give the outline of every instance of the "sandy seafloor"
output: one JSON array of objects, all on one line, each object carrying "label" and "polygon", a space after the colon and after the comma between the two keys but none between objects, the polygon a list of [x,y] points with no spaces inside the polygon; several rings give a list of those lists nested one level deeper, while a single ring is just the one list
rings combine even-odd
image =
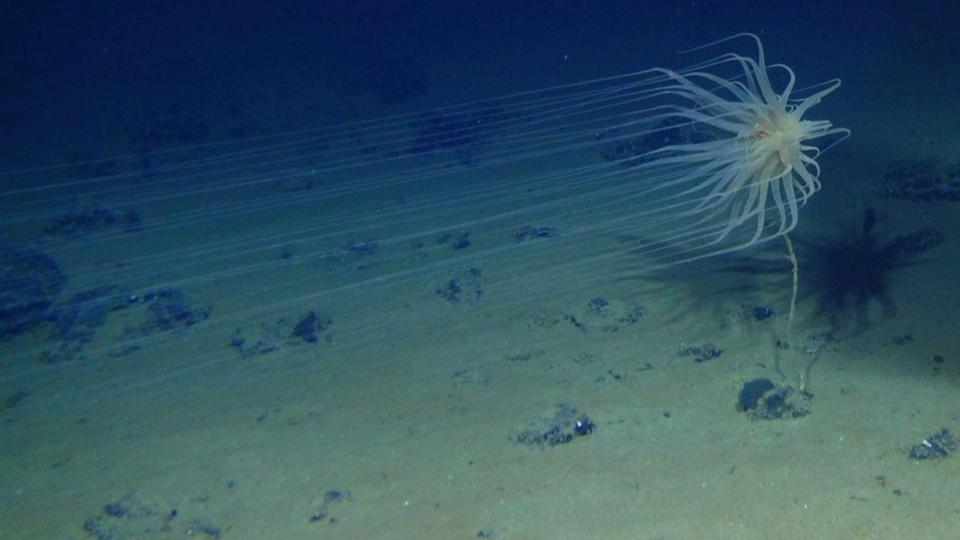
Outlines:
[{"label": "sandy seafloor", "polygon": [[[280,260],[280,247],[238,255],[238,263],[265,262],[268,270],[183,285],[192,301],[212,307],[210,318],[182,331],[146,340],[138,351],[46,365],[22,353],[47,347],[41,332],[0,342],[3,361],[2,398],[24,389],[28,398],[0,412],[0,529],[4,538],[418,538],[951,538],[960,530],[960,457],[917,462],[905,454],[911,446],[943,427],[960,433],[960,336],[955,327],[960,304],[959,203],[905,201],[883,196],[884,167],[898,159],[960,160],[960,125],[956,118],[957,81],[927,69],[926,49],[921,45],[850,69],[828,109],[832,120],[853,130],[854,136],[822,158],[824,189],[803,212],[797,236],[844,236],[857,228],[863,208],[877,209],[885,236],[931,227],[944,233],[944,243],[892,275],[890,293],[895,313],[872,301],[867,327],[834,329],[835,340],[821,344],[808,381],[810,415],[797,419],[752,420],[734,407],[743,382],[759,377],[795,386],[809,356],[775,347],[784,332],[788,276],[775,277],[746,292],[711,276],[592,283],[589,269],[538,279],[536,273],[518,278],[533,288],[515,288],[516,272],[594,253],[595,245],[563,243],[563,251],[536,251],[496,255],[482,225],[470,228],[484,273],[484,298],[457,306],[441,300],[433,289],[454,269],[464,267],[450,250],[383,245],[357,269],[357,261],[321,257]],[[216,241],[223,221],[169,232],[149,230],[151,217],[173,208],[143,209],[144,232],[109,251],[48,249],[69,275],[79,269],[89,285],[143,275],[144,268],[109,269],[153,252]],[[332,318],[329,342],[287,345],[274,353],[243,357],[229,344],[234,329],[299,316],[312,309]],[[565,444],[534,450],[516,442],[517,434],[556,412],[559,403],[574,407],[595,422],[594,432]],[[615,332],[578,330],[565,319],[599,295],[618,309],[639,306],[643,317]],[[317,206],[257,216],[257,222],[230,221],[230,235],[270,234],[345,208],[321,201]],[[802,279],[795,340],[831,330]],[[441,263],[396,285],[374,282],[354,294],[323,298],[331,287],[426,264]],[[377,194],[351,197],[348,210],[392,208],[453,186],[439,185],[403,200]],[[224,269],[201,257],[196,268],[165,268],[133,289]],[[677,354],[681,344],[715,342],[723,354],[702,364]],[[111,347],[127,321],[114,313],[89,348]],[[758,322],[743,308],[770,305],[775,317]],[[51,136],[66,156],[76,135],[66,130]],[[325,243],[307,236],[298,253],[323,253]],[[118,102],[92,88],[89,102],[105,109]],[[229,192],[215,201],[199,201],[196,210],[231,203]],[[804,51],[767,51],[789,64]],[[123,153],[122,144],[108,140],[100,155]],[[128,509],[121,518],[104,511],[112,502]],[[283,106],[293,110],[307,99],[295,94]],[[284,117],[265,104],[261,116]],[[427,212],[418,231],[432,226]]]}]

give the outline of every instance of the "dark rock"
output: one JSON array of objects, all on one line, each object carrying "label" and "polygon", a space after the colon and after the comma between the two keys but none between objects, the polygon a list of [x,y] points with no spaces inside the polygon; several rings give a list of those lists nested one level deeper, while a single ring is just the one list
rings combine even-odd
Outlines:
[{"label": "dark rock", "polygon": [[333,509],[344,503],[353,502],[353,494],[349,491],[337,489],[325,491],[322,503],[319,505],[319,509],[309,517],[309,522],[316,523],[325,521],[332,524],[337,522],[337,518],[331,516]]},{"label": "dark rock", "polygon": [[463,249],[471,245],[471,243],[468,232],[464,232],[459,236],[452,242],[452,249],[457,250]]},{"label": "dark rock", "polygon": [[695,362],[700,363],[719,357],[723,351],[717,347],[712,342],[708,342],[701,345],[681,345],[678,355],[682,357],[693,357]]},{"label": "dark rock", "polygon": [[898,346],[902,346],[910,344],[914,342],[914,337],[910,334],[901,335],[895,336],[890,340],[893,344]]},{"label": "dark rock", "polygon": [[752,311],[753,317],[759,321],[767,319],[773,315],[773,310],[766,306],[755,306]]},{"label": "dark rock", "polygon": [[[99,328],[106,324],[111,313],[122,310],[132,310],[130,319],[136,322],[125,328],[125,335],[136,337],[162,332],[171,332],[183,330],[208,318],[212,308],[192,305],[181,291],[171,288],[152,290],[139,297],[117,286],[102,286],[76,294],[63,304],[56,306],[49,311],[47,317],[54,325],[49,339],[60,343],[56,349],[45,351],[43,358],[46,363],[54,364],[83,357],[86,345],[92,342]],[[137,344],[119,350],[118,355],[137,349]]]},{"label": "dark rock", "polygon": [[318,333],[323,331],[330,327],[332,320],[328,318],[321,320],[314,311],[310,311],[306,316],[302,317],[298,323],[294,327],[293,331],[290,335],[291,338],[297,338],[307,343],[316,343],[318,340]]},{"label": "dark rock", "polygon": [[577,408],[564,404],[558,404],[552,417],[541,417],[530,423],[531,427],[520,432],[514,436],[514,441],[531,449],[542,449],[568,443],[579,437],[591,434],[595,428],[593,421],[586,414],[578,414]]},{"label": "dark rock", "polygon": [[591,299],[588,304],[594,309],[599,312],[604,308],[609,306],[609,302],[602,298],[598,296]]},{"label": "dark rock", "polygon": [[551,227],[535,227],[527,225],[513,231],[512,236],[517,242],[534,239],[542,239],[551,238],[557,235],[556,229]]},{"label": "dark rock", "polygon": [[105,505],[103,511],[106,515],[117,518],[121,518],[127,515],[130,510],[129,506],[122,502],[112,502]]},{"label": "dark rock", "polygon": [[737,410],[748,414],[753,420],[772,420],[784,418],[797,418],[805,416],[809,413],[806,403],[812,398],[811,394],[799,391],[788,385],[776,386],[769,379],[761,378],[746,382],[738,397]]},{"label": "dark rock", "polygon": [[97,204],[83,204],[72,210],[59,215],[43,229],[43,233],[48,235],[73,238],[119,227],[129,232],[137,231],[142,229],[142,219],[136,211],[130,210],[120,213],[114,211]]},{"label": "dark rock", "polygon": [[27,249],[0,249],[0,340],[27,331],[47,319],[48,312],[68,280],[54,259],[38,251]]},{"label": "dark rock", "polygon": [[588,435],[592,433],[595,427],[595,425],[589,417],[585,415],[583,415],[575,421],[574,426],[574,433],[579,436],[584,436]]},{"label": "dark rock", "polygon": [[572,310],[564,314],[563,318],[575,328],[586,333],[603,332],[607,333],[616,332],[625,327],[638,323],[643,315],[642,308],[638,305],[632,305],[616,300],[609,300],[600,296],[595,296],[588,301],[579,309]]},{"label": "dark rock", "polygon": [[221,532],[220,528],[209,522],[196,520],[192,522],[189,530],[191,535],[198,533],[202,534],[210,538],[219,539],[221,536]]},{"label": "dark rock", "polygon": [[345,244],[341,247],[344,251],[360,256],[368,256],[374,254],[377,248],[377,242],[374,240],[366,240],[364,241],[352,241]]},{"label": "dark rock", "polygon": [[465,231],[458,234],[454,234],[449,232],[443,234],[437,239],[437,243],[449,245],[453,250],[459,250],[471,246],[470,233]]},{"label": "dark rock", "polygon": [[285,346],[300,343],[315,344],[319,343],[322,337],[325,342],[332,343],[333,335],[330,330],[333,323],[331,318],[318,315],[312,310],[293,323],[289,318],[282,318],[276,321],[243,328],[237,328],[230,338],[229,345],[238,350],[243,357],[248,357],[262,355],[274,352]]},{"label": "dark rock", "polygon": [[472,304],[480,300],[484,294],[484,281],[481,270],[477,268],[470,268],[463,271],[455,272],[453,277],[434,288],[436,294],[451,304]]},{"label": "dark rock", "polygon": [[958,449],[958,441],[948,429],[944,428],[939,431],[929,436],[919,443],[911,447],[908,456],[913,459],[918,460],[938,459],[946,457]]},{"label": "dark rock", "polygon": [[212,307],[206,306],[196,306],[188,302],[183,292],[177,289],[169,288],[153,290],[144,295],[144,300],[149,304],[148,309],[150,317],[140,328],[141,332],[145,334],[177,330],[192,326],[207,319],[210,315]]},{"label": "dark rock", "polygon": [[83,357],[85,346],[93,341],[98,329],[106,324],[108,316],[113,311],[127,309],[131,306],[129,293],[115,286],[102,286],[75,294],[67,302],[52,309],[49,314],[49,318],[54,324],[49,339],[60,344],[54,349],[46,351],[43,355],[43,362],[50,364],[55,364]]},{"label": "dark rock", "polygon": [[960,163],[942,166],[928,162],[916,161],[897,161],[888,165],[884,173],[884,178],[886,182],[886,195],[895,198],[922,201],[960,201]]}]

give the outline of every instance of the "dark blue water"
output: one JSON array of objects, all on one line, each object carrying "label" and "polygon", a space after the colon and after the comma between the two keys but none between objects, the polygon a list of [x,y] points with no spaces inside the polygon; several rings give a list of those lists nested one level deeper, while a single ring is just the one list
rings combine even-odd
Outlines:
[{"label": "dark blue water", "polygon": [[[158,2],[9,2],[3,21],[3,126],[7,133],[30,133],[30,137],[4,137],[7,160],[50,162],[72,157],[35,143],[56,133],[89,133],[105,126],[129,130],[131,111],[171,84],[195,89],[187,103],[204,116],[233,114],[234,134],[252,130],[251,123],[266,131],[306,127],[336,119],[380,116],[399,109],[452,103],[632,71],[655,65],[685,65],[675,52],[743,31],[760,34],[771,53],[814,81],[836,76],[866,84],[893,84],[904,79],[954,80],[957,49],[949,26],[941,23],[956,13],[952,2],[711,2],[626,2],[576,1],[544,2],[401,2],[234,2],[197,2],[181,5]],[[282,121],[257,109],[284,101],[301,100]],[[220,137],[223,126],[209,127],[208,137]],[[899,71],[907,54],[914,72]],[[376,111],[361,98],[376,97]]]},{"label": "dark blue water", "polygon": [[[5,2],[0,16],[0,538],[800,538],[947,538],[957,529],[960,339],[955,332],[960,188],[960,72],[956,1],[506,1],[122,2]],[[575,96],[576,84],[660,66],[679,69],[729,51],[755,56],[755,42],[743,37],[694,52],[683,52],[745,31],[761,38],[768,64],[784,63],[796,72],[799,90],[839,77],[843,84],[806,115],[851,130],[818,143],[821,189],[804,208],[788,249],[778,236],[742,252],[675,265],[689,218],[644,219],[670,208],[670,167],[635,174],[665,147],[709,141],[716,131],[688,132],[613,105],[592,117],[576,102],[536,115],[555,96]],[[548,88],[525,103],[505,96]]]}]

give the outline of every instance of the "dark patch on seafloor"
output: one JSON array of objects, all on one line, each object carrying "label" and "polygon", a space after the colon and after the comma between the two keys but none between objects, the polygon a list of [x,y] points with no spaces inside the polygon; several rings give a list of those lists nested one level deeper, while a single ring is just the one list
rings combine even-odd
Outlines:
[{"label": "dark patch on seafloor", "polygon": [[520,431],[513,436],[514,442],[531,449],[543,449],[572,442],[576,438],[592,434],[596,427],[592,419],[586,414],[579,412],[576,407],[565,404],[558,404],[551,417],[541,416],[529,422],[527,428]]},{"label": "dark patch on seafloor", "polygon": [[492,108],[453,113],[436,111],[425,113],[419,116],[412,126],[415,133],[413,140],[407,149],[408,154],[431,154],[443,152],[452,153],[460,165],[475,165],[478,161],[478,155],[486,136],[489,125],[504,122],[504,113],[498,109]]},{"label": "dark patch on seafloor", "polygon": [[960,201],[960,162],[946,165],[941,165],[931,162],[911,160],[890,162],[883,174],[886,186],[886,195],[893,198],[917,201],[948,201],[955,202]]},{"label": "dark patch on seafloor", "polygon": [[909,457],[915,460],[925,460],[945,458],[957,450],[960,446],[960,442],[946,427],[932,434],[925,438],[919,443],[912,446],[907,453]]},{"label": "dark patch on seafloor", "polygon": [[308,522],[317,524],[321,523],[334,524],[341,520],[337,516],[333,515],[334,511],[344,503],[350,503],[354,501],[354,497],[350,491],[338,489],[332,489],[324,492],[322,499],[315,512],[309,516]]},{"label": "dark patch on seafloor", "polygon": [[716,346],[713,342],[707,342],[699,345],[691,344],[682,344],[677,354],[681,357],[691,357],[696,363],[702,363],[720,357],[724,351]]},{"label": "dark patch on seafloor", "polygon": [[275,352],[288,345],[305,344],[314,345],[323,342],[329,344],[333,342],[334,336],[331,328],[334,321],[329,317],[319,315],[312,310],[294,320],[285,317],[271,322],[237,328],[230,337],[229,345],[240,353],[243,358],[263,355]]},{"label": "dark patch on seafloor", "polygon": [[186,504],[176,505],[151,497],[135,493],[128,493],[115,498],[104,504],[99,513],[87,517],[83,523],[83,531],[91,538],[98,540],[122,540],[138,538],[165,538],[172,537],[183,538],[218,539],[222,537],[226,529],[210,521],[206,507],[211,496],[205,495],[191,497]]},{"label": "dark patch on seafloor", "polygon": [[557,228],[546,226],[539,226],[525,225],[512,231],[511,235],[515,241],[520,242],[538,239],[546,239],[555,237],[558,233]]},{"label": "dark patch on seafloor", "polygon": [[[819,334],[834,334],[846,330],[863,331],[870,323],[871,308],[877,304],[883,308],[886,316],[891,317],[897,312],[890,290],[898,271],[925,262],[922,255],[944,242],[944,235],[936,229],[926,228],[898,235],[878,235],[878,215],[870,208],[861,214],[859,226],[849,235],[837,237],[794,237],[800,267],[799,300],[813,299],[815,305],[812,320],[829,322],[830,330]],[[647,295],[671,294],[664,303],[673,307],[676,318],[709,310],[712,302],[717,317],[732,316],[739,320],[763,321],[784,316],[751,300],[744,302],[733,312],[725,300],[732,297],[751,299],[759,293],[778,295],[783,304],[789,301],[789,277],[792,269],[780,249],[764,248],[764,251],[711,258],[692,265],[681,265],[667,272],[644,275],[646,281],[655,285],[641,291]],[[816,341],[815,333],[809,339]]]},{"label": "dark patch on seafloor", "polygon": [[450,277],[434,287],[434,292],[441,298],[451,304],[458,305],[471,305],[481,300],[485,293],[485,281],[481,269],[473,267],[465,269],[456,270],[451,273]]},{"label": "dark patch on seafloor", "polygon": [[131,340],[123,347],[105,346],[110,355],[122,354],[138,348],[136,338],[163,332],[173,332],[192,326],[208,318],[211,310],[210,306],[197,306],[187,299],[183,292],[174,288],[159,288],[137,295],[122,287],[114,285],[101,286],[75,293],[67,300],[61,301],[59,297],[68,279],[53,258],[37,250],[21,248],[0,250],[0,340],[11,339],[22,334],[47,330],[46,340],[52,345],[41,353],[41,360],[49,365],[84,357],[87,345],[93,341],[99,329],[107,324],[110,314],[119,311],[129,312],[125,319],[124,338]]},{"label": "dark patch on seafloor", "polygon": [[75,294],[68,301],[51,309],[45,317],[54,325],[48,339],[59,344],[55,348],[45,351],[42,356],[44,362],[53,364],[85,357],[85,347],[93,341],[99,328],[107,324],[111,312],[129,311],[123,331],[124,341],[122,348],[106,347],[111,355],[124,354],[139,349],[138,338],[159,333],[180,331],[206,320],[210,315],[212,307],[195,305],[187,299],[183,292],[174,288],[160,288],[137,295],[117,286],[102,286]]},{"label": "dark patch on seafloor", "polygon": [[788,385],[776,385],[767,378],[759,378],[745,382],[739,392],[736,407],[737,411],[747,413],[750,418],[756,420],[772,420],[786,418],[798,418],[808,415],[810,411],[807,405],[812,398],[811,394],[800,391]]},{"label": "dark patch on seafloor", "polygon": [[893,316],[897,310],[889,290],[895,271],[920,263],[918,256],[942,243],[945,237],[935,229],[923,229],[907,234],[901,234],[885,240],[876,234],[877,216],[871,208],[863,212],[861,227],[851,235],[840,238],[798,239],[802,264],[801,293],[812,294],[817,302],[816,317],[827,317],[834,328],[844,328],[851,315],[856,321],[856,329],[861,330],[870,325],[870,305],[879,302],[887,316]]},{"label": "dark patch on seafloor", "polygon": [[45,235],[67,238],[73,238],[118,228],[128,232],[137,232],[142,230],[142,219],[138,212],[131,210],[119,212],[98,204],[80,204],[58,215],[42,229]]},{"label": "dark patch on seafloor", "polygon": [[0,248],[0,340],[29,331],[47,319],[47,313],[67,283],[67,278],[56,261],[51,257],[40,251],[27,248]]},{"label": "dark patch on seafloor", "polygon": [[563,315],[563,319],[573,327],[585,333],[593,333],[597,332],[606,333],[617,332],[624,328],[638,323],[643,318],[643,311],[641,306],[627,303],[617,300],[608,300],[600,296],[595,296],[578,308],[566,311]]}]

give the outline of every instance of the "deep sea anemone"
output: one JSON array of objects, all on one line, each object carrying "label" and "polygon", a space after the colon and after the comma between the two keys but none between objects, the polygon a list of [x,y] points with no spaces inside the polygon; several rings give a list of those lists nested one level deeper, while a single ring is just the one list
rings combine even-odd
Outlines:
[{"label": "deep sea anemone", "polygon": [[[13,386],[49,372],[21,358],[43,359],[47,365],[134,353],[156,344],[169,363],[143,362],[144,371],[110,387],[120,393],[136,388],[164,389],[153,382],[204,370],[211,377],[236,360],[301,347],[330,347],[334,354],[352,357],[407,338],[415,345],[433,335],[457,336],[486,331],[499,340],[497,317],[471,322],[470,310],[492,305],[498,315],[533,312],[553,302],[578,303],[616,286],[625,270],[644,275],[688,261],[739,251],[785,234],[796,228],[800,209],[820,187],[820,159],[825,149],[849,133],[825,120],[806,119],[812,107],[840,85],[836,80],[800,88],[788,66],[767,63],[759,38],[743,33],[688,52],[747,38],[752,54],[727,53],[680,69],[657,68],[481,100],[302,130],[197,144],[190,136],[166,147],[143,147],[144,141],[166,141],[165,137],[136,138],[134,147],[104,147],[101,158],[0,172],[0,228],[9,232],[10,244],[38,245],[69,274],[69,291],[41,297],[45,309],[10,347],[10,371],[1,375]],[[98,382],[96,361],[78,367],[76,391],[50,396],[61,407]],[[144,132],[194,133],[196,119],[161,118]],[[254,380],[266,364],[232,372]],[[20,312],[20,296],[13,306],[0,306],[4,313]]]},{"label": "deep sea anemone", "polygon": [[[637,172],[645,177],[652,190],[676,189],[674,193],[659,202],[666,208],[676,205],[674,234],[659,239],[680,249],[680,259],[689,260],[741,249],[790,232],[797,225],[799,209],[820,187],[820,167],[816,161],[822,151],[813,141],[848,136],[848,129],[834,127],[830,121],[804,119],[804,115],[824,97],[839,87],[839,80],[829,81],[802,95],[795,94],[795,73],[783,64],[767,65],[762,44],[754,34],[740,34],[755,40],[757,47],[756,59],[731,53],[684,71],[656,69],[651,72],[662,74],[668,82],[650,90],[651,95],[677,102],[665,106],[662,113],[671,126],[684,125],[701,136],[695,141],[667,145],[649,152]],[[779,91],[774,88],[770,75],[780,71],[786,79]],[[738,73],[722,77],[714,72],[732,65]]]}]

